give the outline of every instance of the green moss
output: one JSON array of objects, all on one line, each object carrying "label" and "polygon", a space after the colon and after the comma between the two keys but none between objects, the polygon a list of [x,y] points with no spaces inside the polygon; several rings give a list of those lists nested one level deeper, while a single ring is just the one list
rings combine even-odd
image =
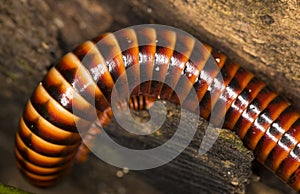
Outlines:
[{"label": "green moss", "polygon": [[14,187],[5,185],[0,183],[0,193],[3,194],[31,194],[27,192],[16,188]]},{"label": "green moss", "polygon": [[223,141],[227,144],[233,146],[234,146],[235,149],[242,153],[251,153],[251,151],[246,148],[245,147],[243,143],[232,131],[226,130],[221,130],[220,136]]},{"label": "green moss", "polygon": [[17,59],[18,66],[24,70],[30,72],[32,71],[32,66],[31,66],[23,59],[19,59],[21,58]]}]

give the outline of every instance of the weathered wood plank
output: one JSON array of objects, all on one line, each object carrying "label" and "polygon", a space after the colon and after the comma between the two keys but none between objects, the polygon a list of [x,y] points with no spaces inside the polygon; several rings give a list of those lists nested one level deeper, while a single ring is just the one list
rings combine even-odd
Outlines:
[{"label": "weathered wood plank", "polygon": [[[143,174],[146,178],[146,182],[150,183],[164,193],[197,193],[201,191],[204,193],[245,193],[245,189],[249,181],[251,174],[251,163],[253,159],[253,154],[243,146],[241,140],[230,131],[220,129],[220,134],[212,134],[219,136],[216,142],[212,141],[213,145],[205,154],[199,154],[198,150],[207,130],[216,130],[208,126],[208,122],[200,118],[199,121],[193,119],[193,113],[187,111],[183,109],[180,111],[179,107],[166,102],[165,103],[167,110],[167,115],[160,109],[153,109],[152,113],[162,118],[166,117],[165,123],[161,127],[153,125],[151,129],[160,129],[150,135],[144,136],[135,135],[124,130],[122,127],[124,123],[131,129],[139,132],[148,130],[148,125],[139,122],[149,120],[149,115],[145,112],[135,112],[131,115],[123,111],[122,123],[113,122],[108,125],[105,130],[115,141],[121,145],[129,148],[142,150],[155,148],[163,144],[168,144],[171,149],[165,149],[162,155],[170,155],[180,148],[185,148],[182,140],[189,138],[185,133],[179,136],[175,144],[170,144],[168,141],[175,133],[178,129],[179,122],[181,122],[186,130],[193,130],[193,124],[198,124],[197,132],[191,140],[190,144],[185,151],[173,160],[157,168],[139,172],[136,174]],[[117,154],[110,157],[121,160],[128,160],[127,155],[124,159],[113,150],[111,152]],[[95,145],[95,150],[101,151],[106,145],[100,143]],[[137,120],[133,124],[129,119],[132,115]],[[155,159],[160,156],[155,155],[150,157]],[[105,149],[114,149],[109,147]]]},{"label": "weathered wood plank", "polygon": [[275,89],[280,92],[283,92],[294,102],[299,105],[300,99],[300,15],[299,11],[300,5],[298,0],[283,0],[263,1],[243,0],[217,1],[213,0],[207,1],[183,0],[167,0],[163,1],[157,0],[126,0],[125,2],[132,7],[133,12],[137,14],[146,22],[159,23],[174,26],[187,31],[191,33],[201,40],[219,49],[232,59],[255,73],[262,79],[269,83]]}]

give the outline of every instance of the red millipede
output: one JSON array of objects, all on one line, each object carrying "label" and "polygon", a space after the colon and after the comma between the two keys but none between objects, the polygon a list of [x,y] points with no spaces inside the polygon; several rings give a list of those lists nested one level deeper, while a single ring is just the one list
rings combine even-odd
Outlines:
[{"label": "red millipede", "polygon": [[[128,28],[113,34],[108,33],[86,42],[65,55],[48,73],[35,90],[27,104],[20,120],[20,128],[16,135],[15,153],[18,167],[29,179],[34,185],[46,187],[54,184],[69,168],[76,157],[83,160],[88,149],[82,143],[82,139],[77,130],[76,123],[80,123],[89,133],[85,138],[91,139],[101,131],[93,125],[96,119],[89,113],[95,106],[100,124],[104,126],[109,123],[112,116],[111,99],[113,87],[122,74],[132,78],[138,83],[142,75],[150,79],[155,78],[163,81],[150,81],[139,84],[130,95],[129,107],[136,110],[147,109],[152,102],[157,99],[166,100],[180,105],[178,96],[182,96],[187,109],[192,111],[196,108],[189,101],[189,92],[193,89],[197,94],[200,116],[218,124],[218,119],[210,118],[212,111],[217,110],[220,102],[225,103],[225,111],[220,111],[218,116],[225,118],[223,128],[227,128],[235,131],[243,141],[246,147],[253,150],[257,160],[263,164],[288,184],[296,190],[300,191],[300,118],[300,112],[290,102],[273,91],[263,82],[255,78],[253,74],[242,68],[237,64],[228,60],[226,56],[205,44],[201,47],[195,44],[195,39],[163,26],[157,27],[150,25]],[[192,87],[182,87],[180,94],[174,94],[173,88],[178,87],[180,81],[183,76],[187,77]],[[173,84],[168,88],[163,82],[167,80]],[[219,85],[219,75],[224,79],[223,85]],[[134,70],[129,74],[124,72],[130,67]],[[216,68],[211,66],[212,62],[217,64]],[[129,49],[122,49],[125,44]],[[73,113],[76,108],[77,115]],[[101,46],[97,44],[101,40]],[[121,80],[126,83],[127,79]]]}]

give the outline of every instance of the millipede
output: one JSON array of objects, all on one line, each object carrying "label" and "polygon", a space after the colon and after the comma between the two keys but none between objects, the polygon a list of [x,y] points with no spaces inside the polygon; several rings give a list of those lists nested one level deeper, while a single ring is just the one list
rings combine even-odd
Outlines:
[{"label": "millipede", "polygon": [[[16,135],[15,154],[18,168],[34,185],[45,187],[55,184],[70,168],[75,159],[84,160],[87,148],[82,142],[84,138],[91,139],[101,131],[95,125],[96,118],[102,127],[107,125],[113,116],[112,107],[112,91],[118,79],[125,83],[122,92],[126,93],[130,89],[126,88],[127,78],[131,78],[138,85],[131,91],[129,99],[125,99],[128,103],[130,108],[135,110],[146,109],[156,100],[165,100],[177,104],[184,104],[184,108],[193,112],[195,108],[199,108],[199,115],[213,123],[218,124],[220,118],[224,118],[223,127],[234,131],[242,140],[245,146],[253,151],[257,160],[297,191],[300,191],[300,111],[285,98],[272,90],[263,82],[258,79],[250,72],[242,68],[238,64],[227,59],[225,55],[205,44],[196,44],[196,39],[186,33],[180,33],[172,28],[159,25],[143,25],[124,29],[114,33],[107,33],[85,42],[70,52],[64,55],[50,70],[34,91],[27,103],[20,121],[19,129]],[[78,123],[88,132],[86,137],[81,138],[77,128]],[[197,96],[196,106],[190,100],[190,90],[195,91]],[[184,77],[188,79],[189,84],[180,82]],[[218,118],[212,118],[212,111],[217,112]],[[175,87],[181,87],[180,92],[175,95]],[[150,81],[139,83],[142,77]],[[224,110],[218,107],[224,102]],[[93,116],[90,111],[96,112],[97,117]],[[220,76],[223,80],[221,86]],[[172,85],[167,86],[166,81]],[[129,68],[133,69],[128,73]]]}]

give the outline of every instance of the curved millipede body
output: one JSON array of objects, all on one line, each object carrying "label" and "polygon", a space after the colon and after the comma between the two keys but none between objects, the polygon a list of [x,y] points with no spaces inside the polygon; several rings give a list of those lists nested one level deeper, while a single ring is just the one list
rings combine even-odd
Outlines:
[{"label": "curved millipede body", "polygon": [[[217,114],[225,119],[223,127],[234,130],[244,142],[245,146],[254,151],[256,158],[268,168],[296,190],[300,190],[300,172],[299,168],[300,160],[300,113],[287,100],[271,90],[251,73],[239,67],[239,65],[226,59],[224,55],[216,51],[207,45],[199,46],[195,44],[195,39],[189,36],[180,34],[168,28],[147,27],[128,28],[113,34],[106,34],[84,43],[66,55],[50,70],[43,80],[37,87],[27,104],[20,122],[20,129],[16,135],[15,153],[18,167],[33,183],[39,186],[48,186],[56,182],[69,168],[78,151],[86,149],[81,144],[82,140],[77,130],[78,123],[89,132],[87,139],[100,132],[93,126],[95,118],[90,113],[95,106],[100,124],[104,127],[109,121],[112,116],[111,103],[111,93],[115,83],[122,73],[126,74],[122,81],[126,83],[126,76],[133,78],[138,83],[142,75],[150,80],[155,77],[155,81],[149,81],[141,83],[133,91],[129,100],[130,107],[134,109],[144,109],[154,99],[168,100],[179,105],[178,96],[184,99],[185,108],[193,111],[196,105],[189,103],[189,92],[192,88],[196,91],[201,117],[208,119],[212,122],[218,123],[218,119],[210,118],[212,110],[217,110],[221,102],[225,103],[225,109]],[[180,84],[182,76],[187,76],[191,86],[182,87],[182,92],[175,94],[172,89]],[[220,75],[223,79],[223,85],[218,85]],[[130,74],[126,73],[127,67],[133,69]],[[167,80],[172,86],[168,87],[163,83]],[[217,68],[210,65],[215,62]],[[124,49],[124,45],[130,49]],[[100,40],[101,46],[97,44]]]}]

